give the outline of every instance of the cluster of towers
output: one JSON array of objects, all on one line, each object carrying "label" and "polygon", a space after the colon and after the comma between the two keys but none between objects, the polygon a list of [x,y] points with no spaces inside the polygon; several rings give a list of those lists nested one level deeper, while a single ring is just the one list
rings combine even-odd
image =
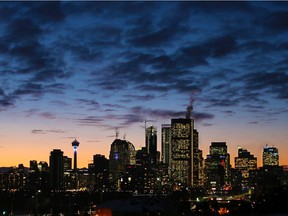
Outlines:
[{"label": "cluster of towers", "polygon": [[[80,143],[76,139],[71,143],[74,150],[73,168],[72,165],[72,158],[66,157],[61,149],[54,149],[50,154],[50,167],[45,163],[39,163],[40,169],[35,161],[30,166],[30,176],[31,182],[38,178],[45,182],[40,184],[49,184],[51,189],[55,190],[72,189],[78,189],[81,187],[90,187],[98,190],[137,191],[144,193],[160,190],[167,188],[175,190],[188,187],[194,188],[201,187],[213,192],[238,188],[240,190],[251,187],[255,187],[261,178],[267,174],[266,170],[271,170],[276,173],[280,170],[279,165],[279,156],[277,148],[265,146],[263,150],[263,168],[258,169],[257,164],[257,158],[247,150],[238,146],[238,155],[235,159],[235,168],[231,167],[228,148],[225,142],[212,142],[210,146],[209,153],[204,160],[202,151],[199,147],[199,133],[195,128],[194,121],[191,117],[192,106],[188,106],[186,116],[186,118],[172,118],[170,124],[162,124],[161,131],[161,155],[157,148],[157,129],[155,125],[147,127],[145,122],[145,146],[138,150],[136,150],[133,144],[127,140],[118,138],[118,131],[116,134],[116,138],[111,145],[109,159],[103,155],[97,154],[93,156],[93,163],[88,164],[88,168],[78,169],[77,164],[77,149]],[[23,185],[24,181],[18,181]],[[37,178],[34,175],[39,174]],[[22,173],[24,169],[20,169]]]},{"label": "cluster of towers", "polygon": [[[117,139],[112,143],[109,158],[109,171],[115,184],[120,191],[122,183],[130,186],[130,189],[134,188],[131,185],[134,178],[139,182],[144,182],[139,172],[147,176],[144,170],[149,170],[150,179],[148,181],[150,185],[157,185],[158,183],[155,179],[159,180],[161,185],[167,184],[174,189],[185,187],[204,187],[209,191],[231,190],[231,188],[238,188],[240,190],[255,186],[257,183],[257,158],[244,148],[238,147],[238,155],[235,159],[235,168],[232,168],[230,162],[230,155],[228,152],[228,148],[225,142],[212,142],[209,153],[204,160],[202,155],[202,151],[199,147],[199,134],[194,125],[194,121],[191,117],[192,106],[188,106],[186,116],[186,118],[177,118],[171,119],[171,124],[162,124],[161,133],[161,156],[157,149],[157,128],[153,126],[146,127],[145,121],[145,129],[146,145],[140,150],[136,151],[133,145],[127,141]],[[265,146],[263,153],[263,166],[279,166],[279,161],[278,150],[274,147]]]},{"label": "cluster of towers", "polygon": [[[194,127],[194,121],[191,117],[192,106],[188,106],[187,111],[186,118],[179,118],[171,119],[171,124],[163,124],[161,132],[162,135],[161,156],[159,151],[157,151],[157,130],[156,126],[152,126],[146,127],[146,120],[145,123],[145,147],[137,151],[132,144],[125,140],[121,140],[117,139],[112,143],[109,158],[109,170],[112,182],[113,182],[119,190],[121,187],[121,183],[132,186],[133,178],[137,183],[140,182],[148,188],[152,190],[160,185],[170,185],[177,189],[177,188],[187,186],[197,187],[204,185],[203,162],[202,152],[199,148],[198,137],[198,132]],[[126,178],[128,182],[124,182]]]}]

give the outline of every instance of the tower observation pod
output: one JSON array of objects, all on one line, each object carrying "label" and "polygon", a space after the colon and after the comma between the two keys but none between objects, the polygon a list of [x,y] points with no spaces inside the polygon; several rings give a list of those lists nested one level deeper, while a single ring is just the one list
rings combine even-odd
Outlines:
[{"label": "tower observation pod", "polygon": [[72,146],[74,150],[74,171],[78,170],[77,169],[77,147],[78,147],[80,143],[75,139],[72,143]]}]

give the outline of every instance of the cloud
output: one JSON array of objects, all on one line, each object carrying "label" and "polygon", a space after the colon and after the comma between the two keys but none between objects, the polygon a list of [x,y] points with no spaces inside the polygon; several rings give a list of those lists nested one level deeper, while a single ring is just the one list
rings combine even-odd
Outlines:
[{"label": "cloud", "polygon": [[255,124],[259,124],[259,122],[257,121],[252,121],[247,124],[253,124],[251,125]]},{"label": "cloud", "polygon": [[267,93],[273,94],[277,97],[281,99],[288,99],[287,82],[288,84],[288,75],[284,72],[269,72],[271,73],[265,72],[259,72],[255,73],[251,73],[244,76],[243,75],[243,79],[245,82],[245,87],[247,90],[254,91],[264,91]]},{"label": "cloud", "polygon": [[47,23],[55,23],[63,21],[65,19],[65,15],[62,10],[62,3],[60,2],[33,2],[33,4],[30,3],[32,2],[28,2],[30,11],[29,9],[27,12],[27,15],[29,15],[32,17],[37,17],[38,20],[36,21]]},{"label": "cloud", "polygon": [[166,44],[171,41],[174,37],[174,35],[178,33],[177,29],[178,28],[174,26],[174,28],[165,28],[161,29],[149,34],[136,38],[130,40],[131,45],[138,47],[145,47],[145,48],[149,47],[162,46]]},{"label": "cloud", "polygon": [[88,117],[78,119],[76,120],[80,125],[91,126],[100,125],[106,120],[102,117],[92,116],[86,116]]},{"label": "cloud", "polygon": [[264,26],[268,28],[270,32],[271,31],[275,33],[278,33],[287,32],[288,20],[288,10],[283,10],[279,11],[273,12],[267,15],[264,19]]},{"label": "cloud", "polygon": [[6,96],[0,96],[0,110],[5,110],[9,107],[14,106],[14,102],[13,98]]},{"label": "cloud", "polygon": [[213,126],[215,124],[209,123],[202,123],[201,125],[205,127]]},{"label": "cloud", "polygon": [[[8,107],[17,106],[17,102],[31,99],[44,101],[63,96],[73,97],[79,107],[86,111],[100,111],[95,116],[85,113],[80,119],[73,119],[80,124],[105,127],[112,127],[104,119],[113,119],[119,127],[129,126],[148,117],[159,118],[185,117],[185,112],[179,112],[168,108],[156,109],[153,103],[158,99],[173,101],[175,94],[178,99],[188,97],[192,91],[198,91],[197,100],[202,107],[224,109],[225,114],[231,115],[234,108],[243,108],[245,112],[261,112],[266,110],[271,97],[276,100],[284,100],[288,99],[287,76],[287,38],[282,37],[285,33],[287,6],[272,3],[230,2],[152,2],[148,4],[143,2],[31,2],[27,3],[15,2],[9,3],[5,2],[0,4],[0,23],[4,30],[0,32],[0,84],[0,110],[7,110]],[[194,112],[194,118],[198,121],[205,121],[213,118],[216,113]],[[39,115],[45,118],[55,118],[54,113],[31,109],[26,115]],[[70,105],[63,97],[63,101],[51,101],[61,107]],[[139,108],[137,102],[146,102],[145,107]],[[272,33],[277,33],[277,38],[271,37]],[[119,110],[125,113],[116,115]],[[113,96],[118,96],[115,102]]]},{"label": "cloud", "polygon": [[56,129],[46,130],[38,129],[34,129],[30,131],[32,132],[30,133],[37,134],[42,134],[57,133],[62,133],[60,134],[65,133],[67,132],[61,129]]},{"label": "cloud", "polygon": [[47,119],[55,119],[56,118],[54,114],[49,112],[43,112],[39,114],[41,116]]},{"label": "cloud", "polygon": [[86,99],[76,99],[76,103],[81,105],[82,104],[83,104],[88,107],[92,107],[90,108],[94,110],[96,109],[99,109],[100,105],[96,100]]},{"label": "cloud", "polygon": [[[173,110],[150,109],[139,107],[134,107],[130,110],[134,113],[138,113],[141,116],[142,114],[143,118],[142,116],[142,121],[146,119],[143,117],[148,116],[150,116],[156,119],[159,118],[165,119],[178,118],[184,118],[186,114],[186,110],[185,112],[183,111],[178,112]],[[214,118],[214,115],[208,113],[196,112],[192,112],[192,118],[194,118],[196,122],[197,121],[201,121]],[[141,122],[141,118],[140,117],[140,120]]]},{"label": "cloud", "polygon": [[42,32],[41,28],[33,22],[31,19],[27,18],[20,18],[12,20],[7,26],[6,31],[6,38],[5,36],[6,41],[12,42],[12,41],[20,43],[22,42],[31,41],[37,40],[39,36]]},{"label": "cloud", "polygon": [[155,99],[155,95],[149,94],[144,95],[130,94],[126,94],[128,95],[123,95],[124,98],[127,98],[131,100],[144,101],[149,101],[153,99]]}]

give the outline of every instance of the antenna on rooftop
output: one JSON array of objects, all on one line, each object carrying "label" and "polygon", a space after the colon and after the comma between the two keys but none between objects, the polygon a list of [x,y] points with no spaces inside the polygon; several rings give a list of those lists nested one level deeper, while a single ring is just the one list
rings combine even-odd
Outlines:
[{"label": "antenna on rooftop", "polygon": [[116,139],[118,139],[119,133],[119,129],[117,128],[115,128],[115,131]]}]

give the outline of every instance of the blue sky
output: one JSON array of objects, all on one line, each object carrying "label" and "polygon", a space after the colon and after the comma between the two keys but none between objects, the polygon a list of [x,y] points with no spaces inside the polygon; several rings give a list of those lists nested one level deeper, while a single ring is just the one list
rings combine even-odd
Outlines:
[{"label": "blue sky", "polygon": [[[138,148],[144,144],[144,119],[157,119],[158,133],[159,138],[161,123],[169,123],[171,118],[185,117],[186,106],[193,100],[193,114],[200,137],[200,146],[206,155],[211,141],[226,141],[231,154],[235,155],[238,145],[245,147],[261,160],[260,154],[265,143],[279,147],[281,163],[287,163],[284,155],[288,153],[287,141],[288,57],[288,2],[170,2],[67,2],[62,2],[0,2],[0,102],[1,130],[0,135],[2,159],[0,165],[27,163],[29,159],[47,160],[50,151],[54,148],[61,148],[70,157],[73,153],[70,143],[75,137],[80,140],[79,155],[84,167],[96,152],[108,155],[110,145],[115,137],[115,128]],[[11,162],[5,156],[13,154],[16,149],[24,154]],[[27,152],[27,146],[36,152]],[[160,138],[158,148],[160,151]]]}]

